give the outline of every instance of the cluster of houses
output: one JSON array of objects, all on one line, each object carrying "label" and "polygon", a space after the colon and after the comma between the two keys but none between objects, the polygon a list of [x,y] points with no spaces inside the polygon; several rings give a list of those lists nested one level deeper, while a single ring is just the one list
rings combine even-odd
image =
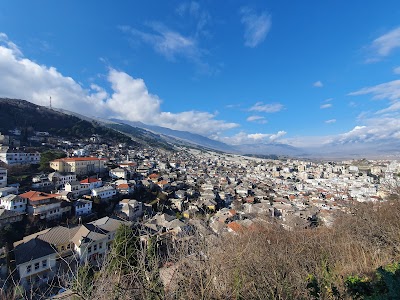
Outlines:
[{"label": "cluster of houses", "polygon": [[[99,263],[111,245],[116,229],[122,224],[135,224],[140,230],[141,239],[146,240],[148,236],[156,236],[162,240],[179,239],[196,230],[204,235],[213,237],[228,234],[238,234],[263,222],[273,219],[289,230],[299,227],[305,228],[319,224],[332,225],[337,214],[345,212],[353,201],[381,201],[386,197],[381,182],[395,180],[400,170],[400,164],[395,161],[373,161],[315,162],[292,159],[282,160],[261,159],[181,147],[173,151],[158,149],[133,149],[124,145],[106,145],[96,140],[86,144],[75,145],[65,140],[67,157],[49,162],[53,173],[33,176],[31,190],[19,194],[18,187],[7,185],[7,170],[0,168],[0,225],[20,221],[24,215],[43,220],[60,220],[67,216],[81,217],[93,214],[93,202],[106,203],[112,200],[119,201],[110,216],[91,222],[74,226],[56,226],[28,236],[14,244],[16,268],[23,285],[46,282],[54,276],[64,263],[73,259],[78,264],[86,262]],[[150,203],[134,198],[145,191],[155,193],[158,197]]]}]

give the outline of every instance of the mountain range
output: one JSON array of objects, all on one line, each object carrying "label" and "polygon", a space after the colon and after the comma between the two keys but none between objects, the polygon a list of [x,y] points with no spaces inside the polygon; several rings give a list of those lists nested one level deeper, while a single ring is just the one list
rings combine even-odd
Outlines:
[{"label": "mountain range", "polygon": [[172,149],[176,145],[207,149],[230,153],[254,155],[262,157],[273,155],[280,157],[292,157],[326,159],[342,159],[367,157],[374,158],[397,158],[400,153],[400,143],[391,140],[376,142],[351,142],[343,143],[333,142],[315,147],[300,148],[281,143],[267,143],[231,145],[197,134],[185,131],[180,131],[158,126],[118,119],[103,119],[95,117],[90,117],[66,110],[45,107],[34,104],[24,100],[16,99],[0,98],[0,132],[7,131],[16,127],[33,128],[38,131],[48,131],[56,134],[67,133],[76,137],[86,137],[92,134],[99,134],[116,141],[126,142],[128,135],[134,144]]}]

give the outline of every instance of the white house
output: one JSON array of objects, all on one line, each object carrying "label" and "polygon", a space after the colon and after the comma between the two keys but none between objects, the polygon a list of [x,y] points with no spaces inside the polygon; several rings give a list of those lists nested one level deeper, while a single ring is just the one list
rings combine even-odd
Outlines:
[{"label": "white house", "polygon": [[65,185],[64,190],[68,192],[70,192],[76,197],[78,197],[90,193],[90,189],[88,185],[82,184],[78,181],[74,181],[72,182],[67,182]]},{"label": "white house", "polygon": [[7,169],[3,168],[0,167],[0,188],[6,187],[7,185]]},{"label": "white house", "polygon": [[93,178],[89,177],[85,179],[80,181],[80,184],[83,185],[87,186],[90,190],[103,186],[103,183],[101,178]]},{"label": "white house", "polygon": [[67,173],[53,172],[48,175],[48,177],[49,181],[53,182],[56,186],[57,187],[63,185],[64,185],[67,183],[73,182],[77,180],[76,175],[75,173]]},{"label": "white house", "polygon": [[121,212],[125,217],[131,221],[134,221],[143,215],[143,203],[133,199],[125,199],[120,202],[120,206]]},{"label": "white house", "polygon": [[10,186],[6,187],[0,188],[0,197],[2,197],[6,196],[10,194],[18,194],[19,190],[17,187],[13,186]]},{"label": "white house", "polygon": [[56,264],[57,252],[51,245],[37,238],[35,238],[24,243],[16,244],[19,242],[14,243],[15,248],[14,248],[16,268],[18,271],[21,283],[25,288],[46,283],[52,278],[53,278],[56,270]]},{"label": "white house", "polygon": [[100,197],[102,200],[109,199],[115,196],[117,192],[115,188],[111,186],[103,186],[103,187],[92,189],[91,194],[94,197]]},{"label": "white house", "polygon": [[114,179],[124,179],[126,180],[128,176],[128,171],[124,168],[114,168],[109,171],[109,176]]},{"label": "white house", "polygon": [[13,150],[9,148],[5,147],[4,149],[0,151],[0,161],[2,161],[9,165],[30,164],[39,164],[40,162],[40,153],[37,152],[33,153],[26,153],[22,151],[18,150]]},{"label": "white house", "polygon": [[79,199],[73,203],[74,213],[75,216],[80,216],[90,214],[92,211],[92,201],[83,199]]},{"label": "white house", "polygon": [[7,196],[0,198],[0,205],[4,207],[7,210],[23,213],[27,212],[26,211],[27,205],[27,200],[20,197],[20,196],[12,194],[7,195]]}]

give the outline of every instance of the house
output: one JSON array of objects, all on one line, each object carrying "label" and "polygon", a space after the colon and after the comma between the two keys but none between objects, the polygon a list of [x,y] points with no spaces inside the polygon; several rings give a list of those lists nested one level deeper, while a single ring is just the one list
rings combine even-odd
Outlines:
[{"label": "house", "polygon": [[75,181],[71,182],[67,182],[65,185],[64,190],[73,194],[74,197],[78,197],[86,194],[90,194],[90,190],[89,185],[85,184],[82,184],[78,181]]},{"label": "house", "polygon": [[92,189],[91,194],[92,197],[100,197],[101,200],[109,199],[115,196],[117,192],[115,188],[111,186],[104,186],[98,188]]},{"label": "house", "polygon": [[143,215],[143,203],[133,199],[123,199],[120,203],[120,210],[124,217],[131,221],[135,221]]},{"label": "house", "polygon": [[7,196],[0,198],[0,205],[4,207],[4,209],[11,211],[22,213],[26,213],[27,205],[27,200],[20,197],[20,196],[12,194],[7,195]]},{"label": "house", "polygon": [[54,277],[61,265],[67,263],[73,258],[82,263],[88,262],[94,264],[100,261],[106,252],[110,249],[117,230],[121,224],[132,225],[128,222],[107,217],[82,225],[67,227],[59,226],[46,229],[42,231],[25,237],[21,240],[14,243],[14,249],[16,265],[16,269],[20,277],[22,286],[26,289],[30,287],[39,285],[47,282]]},{"label": "house", "polygon": [[106,159],[93,157],[72,157],[70,158],[63,158],[54,160],[50,162],[50,167],[56,171],[61,172],[73,172],[79,175],[88,175],[92,173],[103,173],[106,169]]},{"label": "house", "polygon": [[17,149],[12,149],[8,147],[3,147],[0,151],[0,161],[2,161],[8,165],[32,164],[39,164],[41,155],[37,152],[31,153],[26,153]]},{"label": "house", "polygon": [[80,184],[86,186],[91,190],[95,188],[101,187],[103,184],[103,183],[101,178],[95,178],[89,177],[85,179],[80,181]]},{"label": "house", "polygon": [[60,218],[64,216],[69,215],[71,208],[68,202],[64,201],[60,199],[58,194],[49,194],[42,192],[34,191],[30,191],[20,195],[21,198],[27,200],[27,207],[28,215],[42,219],[51,220]]},{"label": "house", "polygon": [[87,215],[92,213],[92,201],[84,199],[78,199],[78,200],[73,202],[72,205],[73,214],[78,217],[78,216]]},{"label": "house", "polygon": [[14,186],[9,186],[1,188],[0,189],[0,197],[2,197],[12,194],[18,194],[19,192],[19,191],[18,187]]},{"label": "house", "polygon": [[116,188],[118,193],[127,195],[128,194],[132,194],[134,191],[134,186],[132,184],[128,183],[120,183],[122,184],[118,184]]},{"label": "house", "polygon": [[77,180],[76,178],[76,174],[74,173],[67,173],[53,172],[48,175],[48,177],[49,181],[53,182],[56,187],[63,186],[67,183],[73,182]]},{"label": "house", "polygon": [[0,167],[0,188],[6,187],[7,185],[7,169],[3,168]]},{"label": "house", "polygon": [[78,256],[81,263],[88,262],[94,265],[101,262],[106,252],[111,249],[111,245],[115,237],[115,234],[118,228],[123,224],[130,226],[129,222],[109,217],[105,217],[95,221],[82,225],[71,240],[73,242],[75,251]]},{"label": "house", "polygon": [[109,176],[114,179],[124,179],[124,180],[128,179],[128,171],[124,168],[114,168],[109,171]]},{"label": "house", "polygon": [[0,223],[1,227],[11,223],[18,222],[22,220],[25,213],[7,210],[3,208],[0,208]]},{"label": "house", "polygon": [[57,251],[50,244],[38,238],[35,238],[23,243],[16,245],[14,249],[16,269],[18,270],[21,285],[27,289],[31,286],[37,286],[47,282],[54,277],[56,270],[56,265]]}]

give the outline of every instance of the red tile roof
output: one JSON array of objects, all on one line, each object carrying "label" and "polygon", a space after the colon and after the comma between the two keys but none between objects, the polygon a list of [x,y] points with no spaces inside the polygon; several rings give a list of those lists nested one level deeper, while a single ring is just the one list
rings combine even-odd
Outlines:
[{"label": "red tile roof", "polygon": [[31,191],[18,195],[23,198],[29,199],[29,201],[38,201],[53,198],[61,196],[58,194],[50,194],[42,192],[36,191]]},{"label": "red tile roof", "polygon": [[100,182],[103,180],[96,178],[89,178],[85,179],[79,182],[82,184],[88,184],[93,183]]},{"label": "red tile roof", "polygon": [[71,157],[69,158],[64,158],[53,160],[53,162],[62,161],[68,162],[81,161],[98,161],[100,160],[105,161],[107,160],[103,158],[91,157]]}]

